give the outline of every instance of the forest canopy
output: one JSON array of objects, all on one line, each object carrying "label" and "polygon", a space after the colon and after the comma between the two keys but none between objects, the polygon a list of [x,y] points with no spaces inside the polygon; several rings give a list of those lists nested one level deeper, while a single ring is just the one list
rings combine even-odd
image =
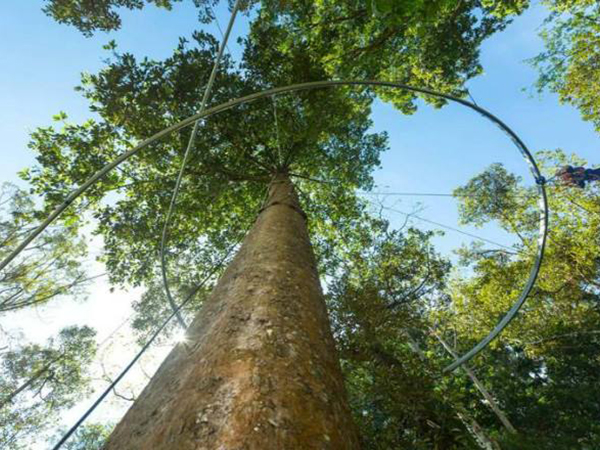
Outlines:
[{"label": "forest canopy", "polygon": [[[239,336],[240,348],[223,349],[215,343],[205,355],[230,364],[251,361],[254,368],[224,373],[251,373],[257,396],[273,392],[278,364],[290,360],[287,367],[328,383],[339,375],[317,355],[295,361],[313,330],[297,315],[294,329],[285,326],[290,305],[274,300],[269,320],[261,316],[263,295],[309,297],[311,282],[324,287],[316,295],[322,301],[343,388],[322,392],[307,378],[303,385],[307,411],[296,408],[299,419],[317,402],[339,405],[356,425],[324,435],[329,439],[349,439],[347,448],[384,449],[592,449],[600,446],[600,296],[600,182],[579,186],[564,184],[555,175],[562,167],[589,167],[589,162],[562,149],[538,150],[535,156],[546,179],[550,211],[548,240],[541,272],[521,314],[482,354],[449,375],[441,369],[483,339],[519,296],[534,261],[539,230],[538,186],[529,184],[508,164],[494,163],[444,194],[455,201],[459,225],[476,229],[491,226],[515,238],[511,244],[498,247],[482,241],[464,245],[451,254],[436,247],[443,232],[419,228],[409,215],[399,228],[383,213],[391,208],[367,199],[375,192],[377,173],[385,164],[392,137],[373,120],[381,104],[391,105],[402,120],[428,105],[444,109],[445,101],[407,91],[341,87],[279,95],[244,104],[203,120],[192,147],[167,237],[167,277],[177,300],[192,297],[181,312],[187,323],[209,323],[196,336],[182,335],[177,322],[171,320],[155,344],[175,348],[146,390],[126,397],[113,388],[114,396],[133,402],[132,417],[153,401],[153,392],[166,391],[159,378],[211,338],[210,332]],[[468,99],[470,82],[482,74],[481,47],[496,34],[509,33],[511,22],[532,7],[528,0],[340,1],[242,1],[242,18],[249,32],[239,40],[240,57],[226,54],[216,75],[210,106],[277,86],[331,79],[380,79],[413,85]],[[74,122],[68,112],[55,114],[52,125],[34,128],[28,144],[37,161],[19,174],[27,189],[3,183],[0,198],[0,255],[2,259],[77,187],[112,160],[153,135],[196,113],[221,42],[203,27],[216,18],[217,0],[192,0],[199,19],[196,32],[180,38],[172,53],[164,58],[142,56],[123,50],[116,40],[104,46],[102,68],[82,75],[76,90],[87,102],[90,119]],[[161,233],[192,128],[185,128],[161,139],[114,169],[75,201],[54,224],[0,274],[0,314],[29,311],[69,296],[83,300],[98,274],[86,272],[89,234],[103,242],[98,262],[104,267],[111,289],[138,288],[142,295],[132,302],[130,346],[144,345],[172,313],[161,276]],[[45,343],[25,343],[3,331],[0,394],[0,447],[24,449],[41,434],[56,436],[55,422],[81,398],[89,398],[98,377],[106,384],[113,378],[92,371],[99,346],[94,329],[86,326],[65,327]],[[590,0],[544,0],[547,15],[541,33],[545,49],[528,61],[540,75],[534,89],[556,93],[560,102],[572,104],[598,132],[598,54],[600,39],[599,6]],[[45,0],[42,11],[56,22],[75,27],[85,38],[126,28],[126,10],[176,9],[183,0]],[[64,449],[119,448],[120,435],[144,435],[127,431],[128,424],[107,422],[91,422],[78,430]],[[256,297],[257,310],[239,313],[234,298],[245,298],[235,283],[256,272],[264,252],[281,255],[281,266],[293,268],[278,278],[264,269],[263,289],[243,288]],[[215,420],[226,402],[205,405],[196,423],[180,431],[212,445],[223,430]],[[301,215],[314,261],[302,266],[304,248],[276,240],[286,231],[266,223],[277,215],[295,224]],[[196,391],[230,392],[218,368],[207,367]],[[281,412],[266,430],[295,429],[273,393],[272,405],[250,413],[260,418],[266,408]],[[279,183],[292,189],[284,201],[278,196]],[[264,237],[264,247],[249,249],[257,234]],[[215,295],[223,295],[223,305],[215,308]],[[325,332],[316,342],[330,342]],[[319,318],[320,305],[309,316]]]}]

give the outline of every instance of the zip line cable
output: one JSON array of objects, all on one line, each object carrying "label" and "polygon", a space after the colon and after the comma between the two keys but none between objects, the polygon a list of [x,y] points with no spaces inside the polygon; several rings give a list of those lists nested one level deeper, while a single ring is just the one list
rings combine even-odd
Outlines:
[{"label": "zip line cable", "polygon": [[51,450],[57,450],[69,439],[87,418],[94,411],[125,376],[129,371],[147,350],[168,324],[210,279],[223,265],[240,242],[241,240],[231,246],[221,260],[217,263],[202,281],[193,289],[179,306],[175,309],[152,335],[150,338],[121,372],[110,384],[78,420]]},{"label": "zip line cable", "polygon": [[[445,193],[411,192],[394,192],[372,191],[356,191],[360,195],[376,195],[403,196],[408,196],[441,197],[449,197],[458,199],[463,198],[473,197],[477,197],[477,194],[459,194]],[[553,186],[550,183],[557,177],[555,176],[551,178],[546,180],[545,184],[547,187],[560,187],[555,185]],[[518,197],[529,196],[529,193],[516,193]]]},{"label": "zip line cable", "polygon": [[544,256],[548,230],[548,202],[545,185],[546,180],[542,175],[532,154],[516,133],[495,115],[465,99],[423,88],[390,81],[368,80],[326,80],[300,83],[269,89],[234,99],[199,112],[153,135],[107,164],[66,197],[64,201],[26,238],[0,263],[0,270],[10,263],[21,251],[41,233],[80,196],[105,175],[120,164],[146,147],[162,138],[197,122],[240,105],[278,94],[344,86],[354,86],[370,88],[377,87],[405,90],[422,95],[443,99],[460,104],[476,112],[494,124],[508,136],[527,163],[538,188],[539,230],[535,259],[522,291],[515,302],[492,331],[468,352],[444,369],[445,372],[450,372],[479,353],[506,328],[516,315],[528,297],[537,279]]},{"label": "zip line cable", "polygon": [[414,214],[408,213],[389,207],[382,206],[382,208],[389,211],[404,215],[409,218],[414,218],[427,223],[467,236],[475,239],[481,241],[512,251],[514,248],[499,243],[489,239],[484,238],[480,236],[461,230],[457,228],[434,221],[418,216]]},{"label": "zip line cable", "polygon": [[[360,195],[366,195],[397,196],[436,197],[446,197],[458,199],[465,198],[476,198],[477,194],[458,195],[447,193],[431,193],[409,192],[392,192],[370,191],[358,191],[357,193]],[[517,193],[516,196],[519,197],[526,197],[530,195],[526,193]]]},{"label": "zip line cable", "polygon": [[443,193],[428,193],[406,192],[377,192],[363,191],[359,191],[358,194],[361,195],[374,195],[405,196],[414,196],[437,197],[448,197],[455,198],[466,197],[464,196],[458,196],[453,194]]},{"label": "zip line cable", "polygon": [[[186,329],[187,325],[179,311],[173,298],[170,289],[167,275],[166,248],[170,223],[175,207],[182,181],[184,172],[196,138],[201,119],[197,119],[194,123],[192,130],[176,182],[173,192],[163,228],[160,246],[161,271],[164,288],[168,301],[171,307],[176,313],[176,317],[178,322],[182,328]],[[233,26],[234,24],[241,0],[236,0],[231,15],[225,34],[223,37],[201,102],[199,113],[203,113],[211,93],[215,78]]]}]

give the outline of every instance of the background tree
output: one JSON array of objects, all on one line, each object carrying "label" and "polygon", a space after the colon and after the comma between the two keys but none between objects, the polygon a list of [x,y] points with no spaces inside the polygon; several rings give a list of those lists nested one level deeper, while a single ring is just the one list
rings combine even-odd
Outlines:
[{"label": "background tree", "polygon": [[[97,423],[92,423],[88,424],[84,424],[76,431],[71,440],[70,440],[63,445],[66,450],[101,450],[105,443],[113,428],[113,426],[109,424]],[[64,431],[58,434],[57,439],[60,439],[64,433]]]},{"label": "background tree", "polygon": [[441,370],[447,360],[436,338],[431,333],[437,312],[448,308],[447,284],[451,271],[450,263],[435,252],[431,240],[434,234],[412,228],[390,231],[387,222],[364,217],[340,251],[340,259],[344,262],[328,284],[328,303],[332,316],[355,418],[360,429],[364,448],[374,449],[403,448],[433,448],[448,449],[471,448],[498,449],[499,445],[492,435],[498,427],[483,414],[487,422],[481,423],[472,412],[486,407],[480,402],[474,402],[464,394],[472,389],[462,374],[442,375]]},{"label": "background tree", "polygon": [[3,352],[0,370],[0,443],[2,447],[16,450],[29,448],[29,440],[55,425],[61,412],[71,407],[84,396],[90,393],[90,379],[86,369],[94,357],[96,349],[95,333],[90,327],[70,327],[62,330],[56,338],[49,339],[46,345],[31,344]]},{"label": "background tree", "polygon": [[[84,287],[89,280],[81,265],[81,261],[86,254],[86,247],[78,232],[77,227],[66,219],[53,226],[9,266],[0,272],[0,312],[8,312],[32,306],[37,306],[47,303],[52,299],[66,294],[81,295]],[[6,257],[34,228],[43,215],[35,205],[34,197],[14,185],[3,183],[0,194],[0,259]]]},{"label": "background tree", "polygon": [[[495,164],[456,191],[462,221],[480,226],[492,220],[517,237],[513,250],[494,250],[476,244],[460,250],[461,262],[474,272],[449,271],[448,263],[436,256],[426,237],[411,229],[392,236],[373,225],[360,239],[349,240],[348,251],[339,256],[343,263],[327,288],[352,406],[366,448],[387,448],[407,446],[415,448],[489,448],[518,449],[533,448],[581,449],[597,447],[599,436],[595,420],[600,406],[594,387],[598,382],[599,309],[598,294],[599,231],[598,188],[592,186],[584,190],[550,184],[551,209],[550,240],[539,284],[520,315],[487,351],[470,362],[480,381],[516,428],[516,434],[504,427],[470,377],[460,370],[446,377],[439,373],[450,357],[429,329],[441,334],[446,344],[460,353],[478,342],[498,320],[520,291],[532,263],[538,224],[536,188],[527,188],[500,164]],[[538,154],[548,177],[564,164],[586,164],[581,160],[558,151]]]},{"label": "background tree", "polygon": [[552,0],[545,2],[551,11],[546,21],[541,34],[546,46],[545,50],[529,61],[539,70],[539,77],[536,84],[538,91],[548,90],[557,94],[561,102],[570,103],[579,110],[584,120],[590,121],[599,132],[600,130],[600,96],[596,81],[600,76],[600,5],[595,0]]},{"label": "background tree", "polygon": [[[600,227],[599,192],[597,187],[589,187],[584,190],[557,185],[550,185],[550,231],[547,251],[539,280],[523,311],[487,352],[474,361],[520,431],[517,437],[498,431],[505,443],[502,448],[593,448],[598,445],[600,437],[596,421],[600,406],[595,393],[599,371],[597,356],[600,343],[598,332],[600,321],[599,297]],[[521,288],[531,264],[537,231],[535,188],[519,188],[518,179],[497,164],[455,192],[463,199],[461,209],[464,222],[478,224],[492,220],[508,231],[518,229],[522,240],[515,247],[516,253],[491,252],[477,246],[463,251],[463,263],[470,264],[474,277],[454,280],[452,284],[452,307],[437,315],[442,318],[443,330],[450,339],[456,332],[460,348],[466,348],[481,338],[514,299]],[[564,164],[582,164],[586,162],[557,151],[541,153],[539,157],[546,172],[551,174]]]},{"label": "background tree", "polygon": [[[411,334],[420,339],[423,329],[427,329],[428,300],[435,302],[435,293],[443,289],[450,264],[435,253],[429,241],[432,235],[413,229],[389,231],[387,222],[372,220],[371,227],[362,226],[358,233],[361,239],[350,239],[341,258],[344,262],[337,275],[328,285],[328,302],[332,315],[335,332],[355,419],[359,427],[363,448],[376,449],[403,448],[456,448],[461,440],[471,441],[468,434],[456,417],[452,417],[451,406],[436,392],[437,376],[434,367],[421,359],[420,354],[411,345]],[[361,223],[367,223],[369,217],[365,217]]]}]

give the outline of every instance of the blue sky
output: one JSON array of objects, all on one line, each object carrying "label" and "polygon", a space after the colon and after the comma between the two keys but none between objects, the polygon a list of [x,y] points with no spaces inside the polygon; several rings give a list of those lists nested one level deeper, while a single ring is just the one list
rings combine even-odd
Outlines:
[{"label": "blue sky", "polygon": [[[176,4],[172,13],[150,7],[142,11],[124,12],[122,31],[108,35],[101,33],[91,39],[85,38],[73,28],[55,23],[41,12],[43,0],[22,0],[0,2],[0,162],[0,180],[18,182],[15,172],[33,164],[33,156],[27,148],[29,131],[50,124],[52,115],[64,110],[75,123],[90,117],[85,100],[74,90],[83,71],[94,72],[100,69],[106,53],[100,47],[114,38],[121,50],[153,58],[163,58],[169,55],[181,36],[188,36],[198,27],[196,10],[187,2]],[[476,114],[461,107],[452,105],[438,111],[424,105],[414,116],[403,116],[387,105],[377,104],[373,116],[375,130],[386,130],[390,135],[390,150],[382,156],[382,169],[375,174],[378,191],[432,192],[449,193],[493,162],[502,162],[511,170],[525,177],[525,184],[531,184],[526,164],[506,136]],[[590,124],[581,121],[578,112],[569,106],[560,105],[554,95],[532,96],[530,88],[535,80],[535,71],[522,61],[537,54],[543,48],[536,30],[546,15],[540,6],[530,10],[501,33],[491,38],[483,45],[481,59],[486,73],[468,84],[475,100],[510,125],[533,151],[558,148],[576,153],[596,165],[600,164],[600,143]],[[44,310],[11,316],[12,323],[18,323],[27,336],[40,339],[71,323],[87,323],[99,328],[101,337],[117,326],[130,313],[129,300],[139,292],[108,292],[108,286],[99,281],[87,303],[65,302]],[[394,208],[409,212],[421,201],[423,209],[421,216],[456,227],[456,206],[452,198],[386,198],[386,204],[401,201]],[[442,253],[447,254],[455,247],[471,240],[450,232],[436,243]],[[504,243],[510,243],[513,239],[491,226],[482,230],[464,229]],[[243,19],[236,23],[230,46],[234,54],[240,52],[234,38],[246,32],[247,26]],[[227,8],[219,7],[218,16],[223,29],[228,19]],[[389,217],[395,225],[401,223],[405,218],[390,213]],[[210,25],[204,28],[219,37],[216,26]]]}]

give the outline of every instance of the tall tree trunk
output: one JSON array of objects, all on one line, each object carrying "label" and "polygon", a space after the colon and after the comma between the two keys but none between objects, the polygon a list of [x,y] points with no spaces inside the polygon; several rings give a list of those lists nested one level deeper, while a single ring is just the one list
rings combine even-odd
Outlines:
[{"label": "tall tree trunk", "polygon": [[179,345],[172,351],[112,434],[105,450],[213,449],[218,450],[357,449],[359,445],[348,404],[338,359],[307,230],[305,216],[299,205],[293,186],[287,175],[279,175],[270,186],[268,200],[237,254],[188,330],[189,345]]}]

